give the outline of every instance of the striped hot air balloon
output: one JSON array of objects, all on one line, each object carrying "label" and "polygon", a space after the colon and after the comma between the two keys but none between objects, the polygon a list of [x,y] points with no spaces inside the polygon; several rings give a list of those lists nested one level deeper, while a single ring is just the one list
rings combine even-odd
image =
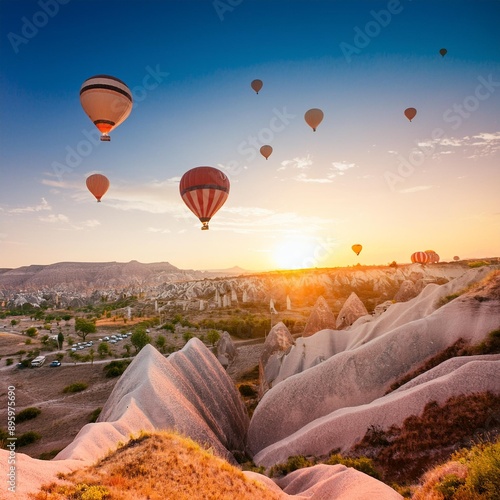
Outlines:
[{"label": "striped hot air balloon", "polygon": [[225,202],[228,196],[230,188],[230,183],[228,177],[221,171],[215,168],[207,166],[201,166],[192,169],[186,172],[181,179],[179,188],[181,197],[187,206],[199,219],[202,223],[202,230],[209,230],[208,223],[213,216],[222,206]]},{"label": "striped hot air balloon", "polygon": [[109,133],[124,121],[129,115],[132,109],[133,101],[131,91],[124,82],[112,76],[104,75],[96,75],[84,81],[80,90],[80,98],[81,104],[85,112],[101,133],[101,141],[110,141]]},{"label": "striped hot air balloon", "polygon": [[89,190],[96,198],[99,203],[102,197],[107,191],[110,185],[109,181],[107,177],[101,174],[94,174],[89,176],[86,180],[86,185]]},{"label": "striped hot air balloon", "polygon": [[429,255],[425,252],[420,251],[413,253],[411,256],[411,262],[414,263],[426,264],[429,260]]},{"label": "striped hot air balloon", "polygon": [[426,250],[425,253],[429,256],[428,263],[438,263],[440,259],[439,255],[433,250]]}]

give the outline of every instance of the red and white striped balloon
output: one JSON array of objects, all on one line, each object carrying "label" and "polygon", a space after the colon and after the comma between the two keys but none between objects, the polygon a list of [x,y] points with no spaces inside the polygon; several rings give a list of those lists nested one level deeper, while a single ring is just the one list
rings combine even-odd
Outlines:
[{"label": "red and white striped balloon", "polygon": [[429,260],[429,255],[425,252],[420,251],[413,253],[411,256],[411,262],[414,263],[426,264]]},{"label": "red and white striped balloon", "polygon": [[224,204],[228,196],[230,188],[230,183],[228,177],[221,171],[213,167],[205,166],[201,166],[192,169],[186,172],[181,179],[179,188],[181,197],[187,206],[199,219],[202,223],[202,230],[209,230],[208,223],[213,216]]}]

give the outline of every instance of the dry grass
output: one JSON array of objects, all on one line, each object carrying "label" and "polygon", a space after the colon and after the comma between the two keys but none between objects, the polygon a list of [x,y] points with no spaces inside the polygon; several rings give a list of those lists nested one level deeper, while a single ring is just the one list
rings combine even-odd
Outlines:
[{"label": "dry grass", "polygon": [[250,480],[239,470],[201,447],[190,439],[168,432],[160,432],[152,434],[142,434],[91,467],[80,470],[64,476],[65,484],[52,484],[45,486],[33,499],[38,500],[60,500],[64,499],[85,500],[96,500],[113,499],[120,500],[163,499],[190,500],[196,499],[213,500],[237,499],[242,500],[276,500],[281,496],[267,489],[263,484]]}]

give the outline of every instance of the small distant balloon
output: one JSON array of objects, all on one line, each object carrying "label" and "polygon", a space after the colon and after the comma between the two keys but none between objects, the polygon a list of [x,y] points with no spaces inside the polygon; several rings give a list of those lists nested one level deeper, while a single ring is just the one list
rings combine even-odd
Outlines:
[{"label": "small distant balloon", "polygon": [[445,48],[441,48],[439,51],[439,52],[443,58],[447,53],[447,49]]},{"label": "small distant balloon", "polygon": [[262,80],[258,79],[256,79],[251,82],[251,86],[254,91],[255,91],[257,95],[262,88],[263,86],[263,84]]},{"label": "small distant balloon", "polygon": [[102,197],[107,191],[110,185],[109,181],[107,177],[101,174],[94,174],[89,176],[86,180],[86,184],[89,191],[94,195],[98,202],[100,202]]},{"label": "small distant balloon", "polygon": [[461,259],[460,258],[459,256],[455,256],[454,255],[453,260],[457,261]]},{"label": "small distant balloon", "polygon": [[272,153],[273,152],[273,148],[269,145],[263,145],[260,149],[260,153],[265,157],[266,161]]},{"label": "small distant balloon", "polygon": [[405,115],[408,119],[411,122],[414,117],[416,116],[417,112],[415,108],[407,108],[404,112]]},{"label": "small distant balloon", "polygon": [[433,250],[426,250],[425,252],[428,256],[428,263],[438,263],[440,259],[439,255]]},{"label": "small distant balloon", "polygon": [[324,114],[322,110],[317,108],[314,108],[310,109],[305,113],[304,118],[306,122],[313,130],[314,131],[316,131],[316,129],[322,121],[324,116]]},{"label": "small distant balloon", "polygon": [[359,255],[362,250],[362,245],[360,244],[355,244],[352,246],[352,250],[357,254],[355,255]]}]

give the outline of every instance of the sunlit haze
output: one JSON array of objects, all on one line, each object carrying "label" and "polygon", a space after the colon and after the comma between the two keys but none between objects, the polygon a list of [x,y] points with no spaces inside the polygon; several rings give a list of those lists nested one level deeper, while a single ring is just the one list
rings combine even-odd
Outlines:
[{"label": "sunlit haze", "polygon": [[[0,268],[68,261],[102,262],[109,261],[169,262],[183,269],[221,269],[236,265],[252,270],[382,264],[409,262],[412,252],[433,249],[445,260],[499,256],[500,235],[500,1],[431,1],[173,0],[165,1],[1,0],[0,138],[1,179],[0,188]],[[99,142],[99,133],[82,109],[78,93],[84,80],[98,74],[113,75],[128,84],[135,103],[128,119],[111,133],[111,142]],[[205,231],[179,195],[179,181],[185,171],[204,164],[224,171],[231,182],[229,197]],[[84,183],[92,172],[107,175],[111,187],[98,204]],[[304,120],[306,110],[319,107],[325,114],[315,133]],[[266,143],[274,149],[267,161],[258,150]],[[418,110],[411,123],[403,113],[409,106]],[[258,95],[249,84],[256,78],[264,82]],[[350,247],[357,242],[364,246],[358,257]]]}]

